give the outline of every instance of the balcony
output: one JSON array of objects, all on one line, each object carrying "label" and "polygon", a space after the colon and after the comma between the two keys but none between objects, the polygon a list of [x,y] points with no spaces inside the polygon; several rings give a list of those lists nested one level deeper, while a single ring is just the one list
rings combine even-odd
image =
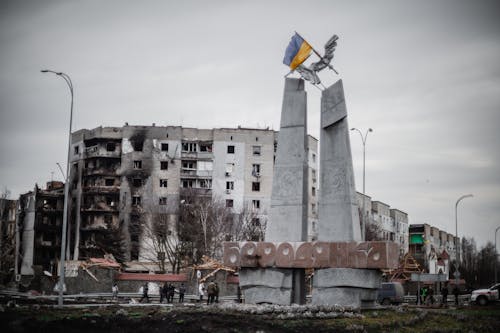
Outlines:
[{"label": "balcony", "polygon": [[194,177],[194,178],[198,177],[207,178],[211,178],[212,176],[213,171],[211,170],[200,170],[194,169],[182,168],[181,171],[181,177]]},{"label": "balcony", "polygon": [[86,194],[119,194],[120,190],[120,186],[86,186],[82,188],[82,191]]},{"label": "balcony", "polygon": [[112,168],[104,168],[100,167],[94,168],[87,168],[83,169],[83,173],[82,171],[83,176],[99,175],[108,176],[116,176],[119,166]]},{"label": "balcony", "polygon": [[92,146],[85,148],[84,152],[82,157],[85,158],[100,157],[107,158],[121,158],[121,152],[118,148],[113,151],[109,151],[105,149],[107,148],[97,145],[94,146]]},{"label": "balcony", "polygon": [[85,206],[81,208],[81,212],[94,213],[102,213],[106,212],[117,213],[118,211],[118,205],[119,204],[115,203],[112,205],[108,205],[105,203],[100,203],[96,204],[92,204]]},{"label": "balcony", "polygon": [[180,188],[180,195],[183,196],[211,196],[212,194],[212,189],[204,188]]}]

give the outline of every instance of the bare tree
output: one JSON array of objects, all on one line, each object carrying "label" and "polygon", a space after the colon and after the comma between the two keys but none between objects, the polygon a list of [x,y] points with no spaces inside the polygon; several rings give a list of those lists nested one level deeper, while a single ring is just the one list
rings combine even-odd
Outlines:
[{"label": "bare tree", "polygon": [[177,229],[177,223],[175,215],[169,214],[164,210],[161,210],[151,214],[151,219],[148,223],[144,223],[143,230],[144,241],[142,243],[142,248],[146,257],[152,261],[158,262],[160,272],[164,273],[168,271],[167,262],[173,272],[179,272],[182,258],[182,245],[179,239]]},{"label": "bare tree", "polygon": [[365,228],[365,240],[368,241],[380,241],[384,240],[383,235],[383,230],[379,223],[375,221],[371,221],[368,223],[366,223]]},{"label": "bare tree", "polygon": [[238,241],[263,241],[267,225],[267,217],[263,214],[258,212],[250,203],[245,203],[239,212],[235,213],[233,227],[231,231],[231,240]]}]

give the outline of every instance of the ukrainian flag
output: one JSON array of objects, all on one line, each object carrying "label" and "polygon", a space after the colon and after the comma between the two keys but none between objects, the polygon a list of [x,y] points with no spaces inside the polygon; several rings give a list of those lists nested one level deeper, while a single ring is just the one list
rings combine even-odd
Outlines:
[{"label": "ukrainian flag", "polygon": [[295,33],[290,42],[286,50],[285,55],[283,61],[284,64],[289,66],[292,71],[307,59],[310,55],[312,48],[301,36]]}]

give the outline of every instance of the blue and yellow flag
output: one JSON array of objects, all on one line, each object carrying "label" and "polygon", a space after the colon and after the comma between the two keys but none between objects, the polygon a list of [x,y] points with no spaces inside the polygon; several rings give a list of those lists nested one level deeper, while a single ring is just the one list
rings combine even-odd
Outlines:
[{"label": "blue and yellow flag", "polygon": [[284,64],[289,66],[292,71],[301,64],[310,56],[312,48],[301,36],[295,33],[290,42],[286,50],[285,55],[283,61]]}]

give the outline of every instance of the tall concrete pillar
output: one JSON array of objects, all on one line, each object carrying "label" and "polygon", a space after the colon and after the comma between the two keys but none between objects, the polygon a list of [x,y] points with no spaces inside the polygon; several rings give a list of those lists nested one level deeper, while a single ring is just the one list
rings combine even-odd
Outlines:
[{"label": "tall concrete pillar", "polygon": [[280,129],[274,169],[270,216],[266,232],[266,241],[272,242],[287,241],[307,241],[307,207],[308,179],[307,174],[308,170],[307,159],[307,106],[306,93],[304,89],[304,83],[303,79],[287,78],[285,82],[285,88],[282,108]]},{"label": "tall concrete pillar", "polygon": [[[360,223],[355,188],[347,118],[347,113],[342,82],[340,80],[322,92],[321,107],[320,161],[320,188],[318,220],[318,241],[338,242],[361,241]],[[343,268],[327,268],[316,270],[313,282],[313,291],[312,300],[313,304],[336,304],[358,308],[374,301],[377,289],[380,283],[380,274],[378,270]]]},{"label": "tall concrete pillar", "polygon": [[[265,238],[266,242],[292,242],[307,241],[307,195],[308,191],[307,138],[307,99],[303,79],[287,78],[285,84],[280,127],[274,170],[270,217],[267,226]],[[274,268],[258,269],[242,268],[240,272],[240,283],[247,303],[270,303],[286,305],[293,303],[305,304],[305,270],[298,268]]]}]

